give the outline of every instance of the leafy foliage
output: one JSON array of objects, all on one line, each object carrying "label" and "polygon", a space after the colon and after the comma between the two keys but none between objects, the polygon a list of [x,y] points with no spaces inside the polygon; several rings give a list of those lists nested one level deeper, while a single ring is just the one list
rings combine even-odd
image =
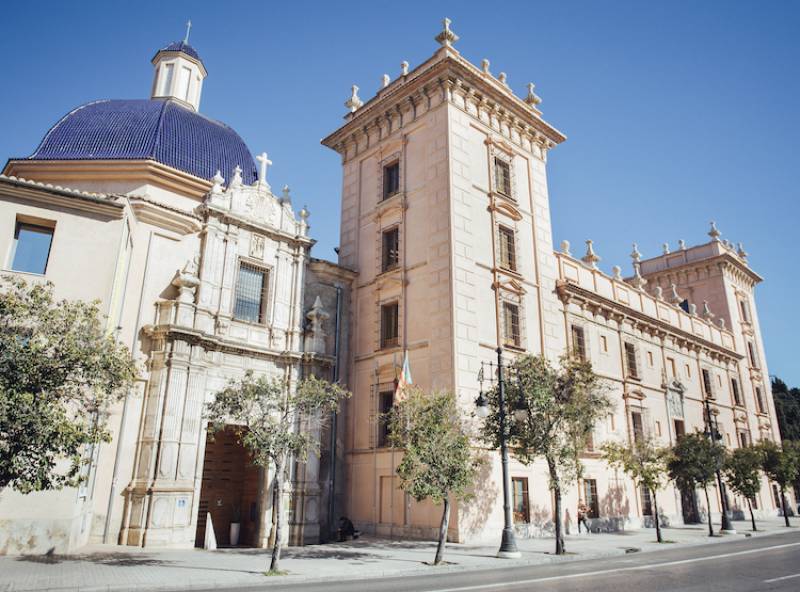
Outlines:
[{"label": "leafy foliage", "polygon": [[[302,418],[312,420],[317,427],[325,423],[328,413],[337,410],[340,401],[351,394],[340,386],[312,376],[300,381],[294,390],[288,388],[287,382],[280,378],[257,377],[251,372],[247,372],[241,379],[232,381],[222,390],[217,393],[214,400],[207,407],[207,416],[213,432],[219,431],[232,424],[241,444],[249,451],[254,465],[266,467],[274,463],[275,470],[274,489],[276,506],[272,526],[275,535],[270,568],[270,572],[278,572],[281,544],[283,484],[289,459],[293,458],[299,462],[306,462],[309,453],[319,450],[319,442],[312,433],[298,428]],[[265,514],[262,508],[261,517]]]},{"label": "leafy foliage", "polygon": [[[516,359],[508,370],[505,393],[508,440],[511,452],[523,464],[530,464],[537,458],[544,458],[547,463],[550,477],[549,485],[555,496],[556,553],[564,553],[564,543],[561,531],[561,488],[564,484],[572,482],[580,475],[581,467],[579,456],[586,448],[595,423],[609,413],[611,406],[605,387],[593,371],[590,363],[571,356],[561,357],[559,368],[555,368],[545,357],[527,355]],[[489,412],[482,429],[482,438],[494,447],[500,446],[500,424],[499,393],[496,387],[487,393]],[[523,410],[525,414],[523,421],[514,421],[513,410]]]},{"label": "leafy foliage", "polygon": [[417,388],[412,387],[404,390],[403,397],[389,413],[390,444],[402,450],[403,457],[396,471],[401,480],[401,488],[417,500],[431,499],[435,503],[444,503],[439,542],[434,564],[441,562],[449,518],[449,503],[451,498],[468,499],[480,463],[474,455],[465,423],[455,395],[451,392],[441,391],[427,393]]},{"label": "leafy foliage", "polygon": [[668,477],[667,464],[671,456],[671,449],[666,447],[659,447],[652,438],[644,438],[627,445],[615,442],[606,443],[603,447],[604,457],[611,467],[619,467],[637,483],[651,492],[655,504],[654,513],[658,542],[663,542],[658,512],[657,497],[657,492],[665,486]]},{"label": "leafy foliage", "polygon": [[751,500],[755,499],[761,488],[760,472],[762,456],[756,447],[748,446],[747,447],[737,448],[727,455],[723,469],[726,483],[736,493],[744,497],[747,501],[752,523],[752,529],[757,531]]},{"label": "leafy foliage", "polygon": [[757,448],[761,455],[762,468],[769,478],[783,488],[789,485],[796,479],[800,470],[800,444],[787,440],[780,445],[770,440],[764,440],[758,443]]},{"label": "leafy foliage", "polygon": [[[85,446],[110,440],[105,424],[108,406],[133,382],[136,372],[128,350],[104,329],[98,302],[55,300],[52,284],[29,284],[17,278],[6,278],[6,284],[0,292],[0,490],[8,486],[24,493],[77,485],[80,480],[81,454]],[[66,470],[58,465],[63,458],[70,461]]]},{"label": "leafy foliage", "polygon": [[777,418],[781,435],[784,440],[800,441],[800,388],[789,388],[783,381],[776,377],[772,382],[772,394],[775,405]]}]

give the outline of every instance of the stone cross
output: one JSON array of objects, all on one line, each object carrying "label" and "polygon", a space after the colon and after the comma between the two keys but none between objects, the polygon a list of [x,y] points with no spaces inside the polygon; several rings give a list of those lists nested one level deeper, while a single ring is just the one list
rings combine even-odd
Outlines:
[{"label": "stone cross", "polygon": [[192,25],[191,20],[188,20],[186,24],[187,28],[185,36],[183,43],[188,44],[190,32]]},{"label": "stone cross", "polygon": [[273,163],[268,157],[267,152],[263,152],[255,158],[259,163],[259,182],[267,184],[266,178],[268,166],[272,165]]}]

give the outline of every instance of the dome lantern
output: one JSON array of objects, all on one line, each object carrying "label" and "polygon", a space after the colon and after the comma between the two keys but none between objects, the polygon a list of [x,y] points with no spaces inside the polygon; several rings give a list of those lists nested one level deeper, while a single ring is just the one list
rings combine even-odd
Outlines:
[{"label": "dome lantern", "polygon": [[187,24],[186,36],[183,41],[172,43],[159,50],[152,59],[155,69],[151,95],[152,99],[170,99],[175,100],[195,111],[199,111],[199,107],[203,81],[208,74],[198,53],[188,42],[191,20]]}]

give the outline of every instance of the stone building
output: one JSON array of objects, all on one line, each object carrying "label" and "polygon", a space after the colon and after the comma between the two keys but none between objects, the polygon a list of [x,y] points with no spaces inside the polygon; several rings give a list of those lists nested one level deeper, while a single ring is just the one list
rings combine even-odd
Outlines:
[{"label": "stone building", "polygon": [[[703,428],[704,399],[708,396],[729,448],[763,438],[779,439],[752,289],[762,279],[748,267],[746,253],[721,239],[713,227],[710,242],[645,260],[634,251],[634,276],[624,280],[618,267],[611,278],[599,271],[591,240],[585,257],[573,258],[566,243],[557,253],[553,246],[546,168],[548,154],[567,138],[543,118],[533,84],[522,99],[511,92],[505,73],[492,74],[488,59],[476,68],[454,48],[457,37],[445,19],[437,52],[413,70],[404,62],[395,81],[384,75],[384,85],[372,99],[363,102],[354,86],[344,124],[322,141],[342,156],[343,175],[340,263],[359,272],[352,291],[350,386],[354,394],[348,408],[346,437],[347,511],[362,530],[390,536],[435,537],[440,512],[429,503],[415,503],[399,489],[395,470],[399,454],[388,446],[380,414],[393,405],[393,385],[406,350],[415,382],[423,388],[445,388],[456,392],[465,410],[472,409],[479,390],[477,376],[482,362],[492,361],[499,346],[508,360],[521,353],[543,354],[554,361],[569,349],[590,360],[598,373],[610,384],[614,410],[594,431],[592,447],[584,453],[585,478],[566,495],[567,522],[574,522],[579,498],[590,506],[595,529],[648,524],[653,504],[624,474],[610,470],[600,458],[598,449],[604,440],[628,440],[649,432],[663,445],[674,441],[677,434]],[[498,456],[493,454],[476,487],[474,501],[454,505],[448,537],[456,541],[497,541],[502,527],[502,482]],[[515,521],[522,536],[537,536],[552,529],[552,507],[546,467],[540,462],[528,467],[511,460],[511,484]],[[661,506],[668,522],[696,521],[702,512],[719,513],[718,498],[706,509],[693,492],[669,489]],[[777,510],[767,481],[756,503],[763,513]],[[734,510],[741,510],[740,500],[731,499]]]},{"label": "stone building", "polygon": [[[256,470],[228,430],[208,440],[201,409],[225,383],[249,370],[295,382],[313,372],[344,383],[355,394],[323,434],[321,455],[292,468],[286,519],[291,544],[326,540],[334,530],[333,518],[346,513],[361,530],[394,537],[436,537],[440,508],[410,500],[397,486],[398,451],[390,449],[381,415],[392,406],[396,382],[406,354],[419,387],[453,389],[465,409],[472,409],[478,393],[478,371],[501,347],[507,360],[528,352],[554,359],[571,350],[588,359],[610,385],[614,410],[596,429],[583,458],[585,478],[565,494],[568,524],[580,499],[590,506],[595,529],[647,526],[653,509],[648,496],[600,460],[599,447],[606,440],[630,440],[646,433],[667,445],[681,433],[703,428],[706,400],[718,419],[726,446],[737,447],[762,438],[779,439],[753,292],[761,278],[749,267],[744,249],[732,245],[712,226],[708,242],[645,259],[634,246],[632,276],[602,273],[591,240],[584,255],[573,255],[567,242],[554,250],[546,167],[550,151],[567,138],[543,118],[533,84],[522,99],[511,92],[505,73],[492,74],[488,60],[475,67],[453,47],[458,38],[446,20],[436,53],[413,70],[403,61],[399,75],[365,103],[353,86],[344,123],[322,142],[341,155],[343,171],[339,263],[313,259],[307,209],[296,210],[288,186],[276,194],[266,179],[270,162],[265,152],[255,159],[236,131],[199,113],[201,92],[207,72],[197,52],[184,40],[156,52],[150,99],[97,101],[75,108],[53,126],[30,157],[9,160],[0,177],[0,245],[5,273],[54,283],[58,297],[100,301],[110,330],[131,349],[141,369],[138,383],[110,413],[111,443],[86,452],[85,480],[80,488],[26,495],[0,491],[0,553],[73,549],[91,541],[168,548],[204,545],[211,523],[218,543],[229,544],[228,525],[240,518],[243,545],[264,546],[267,534],[257,527],[271,515],[270,470]],[[455,541],[497,541],[502,524],[502,480],[497,455],[489,454],[470,503],[454,504],[449,535]],[[511,484],[518,534],[537,537],[553,528],[546,467],[511,462]],[[718,493],[708,509],[694,491],[667,489],[659,505],[670,524],[719,513]],[[766,480],[757,501],[759,512],[776,513],[772,486]]]},{"label": "stone building", "polygon": [[[331,263],[312,259],[307,209],[295,209],[288,185],[276,195],[266,180],[269,162],[265,153],[255,159],[234,130],[199,113],[201,89],[207,72],[197,52],[185,42],[168,45],[153,57],[154,75],[151,99],[97,101],[75,108],[55,124],[29,158],[9,160],[0,179],[0,214],[5,270],[34,282],[52,280],[58,297],[100,301],[110,330],[131,349],[140,367],[140,379],[108,418],[114,441],[87,453],[86,480],[83,487],[23,496],[9,490],[0,495],[0,553],[72,549],[88,542],[116,542],[129,545],[190,547],[204,542],[210,517],[218,544],[229,543],[229,524],[239,518],[242,544],[263,546],[269,533],[257,525],[271,516],[270,472],[250,467],[247,454],[228,430],[208,440],[202,408],[214,393],[247,371],[286,379],[292,385],[309,372],[345,381],[347,371],[337,363],[349,343],[343,333],[352,272]],[[322,456],[292,470],[288,537],[292,543],[317,542],[331,530],[328,514],[333,493],[331,453],[337,439],[325,432]]]}]

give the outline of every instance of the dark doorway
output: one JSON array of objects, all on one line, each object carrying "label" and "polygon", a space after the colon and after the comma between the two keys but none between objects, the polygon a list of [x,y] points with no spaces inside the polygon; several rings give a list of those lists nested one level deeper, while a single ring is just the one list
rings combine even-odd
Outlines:
[{"label": "dark doorway", "polygon": [[197,523],[195,547],[203,547],[207,525],[207,519],[210,514],[218,547],[231,546],[230,524],[238,520],[240,524],[240,532],[237,546],[255,546],[257,534],[259,468],[252,465],[249,453],[239,442],[235,432],[231,427],[208,437],[206,444]]},{"label": "dark doorway", "polygon": [[700,518],[697,503],[697,498],[695,490],[689,487],[683,486],[679,488],[681,497],[681,501],[684,523],[689,524],[700,523]]}]

